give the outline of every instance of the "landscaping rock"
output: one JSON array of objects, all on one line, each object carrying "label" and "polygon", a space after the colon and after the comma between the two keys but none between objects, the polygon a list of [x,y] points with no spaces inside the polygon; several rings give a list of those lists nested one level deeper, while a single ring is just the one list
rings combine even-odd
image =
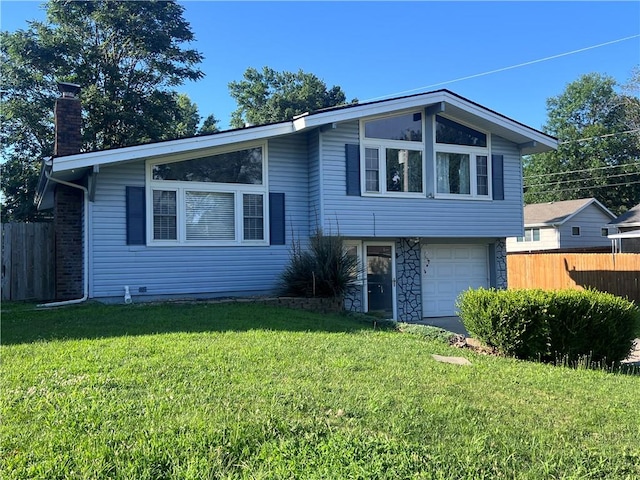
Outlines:
[{"label": "landscaping rock", "polygon": [[471,365],[470,361],[463,357],[456,357],[444,356],[433,354],[431,355],[436,361],[444,363],[448,363],[458,365]]}]

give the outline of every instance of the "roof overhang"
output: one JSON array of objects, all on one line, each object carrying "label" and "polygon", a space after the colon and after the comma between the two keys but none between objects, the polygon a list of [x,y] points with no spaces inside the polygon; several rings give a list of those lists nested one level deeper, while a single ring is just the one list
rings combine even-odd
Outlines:
[{"label": "roof overhang", "polygon": [[[53,163],[51,157],[43,159],[38,185],[34,199],[34,203],[38,210],[46,210],[54,207],[54,190],[55,182],[50,179],[53,169]],[[76,182],[84,178],[92,169],[88,168],[79,168],[66,170],[56,174],[55,178],[67,182]]]},{"label": "roof overhang", "polygon": [[214,134],[153,143],[78,154],[55,158],[52,171],[54,173],[70,170],[135,161],[142,159],[148,159],[199,151],[221,146],[258,140],[293,133],[292,122],[288,121],[275,124],[228,131]]},{"label": "roof overhang", "polygon": [[439,91],[342,108],[329,109],[328,111],[302,115],[293,121],[296,132],[332,123],[336,123],[398,111],[438,105],[438,110],[442,109],[444,113],[497,135],[518,145],[523,155],[538,153],[556,149],[558,144],[557,139],[544,133],[527,126],[446,90]]},{"label": "roof overhang", "polygon": [[343,106],[298,116],[293,120],[266,125],[226,131],[214,134],[78,154],[56,158],[52,168],[52,173],[139,160],[148,159],[200,151],[220,146],[266,139],[313,129],[324,125],[354,120],[360,118],[410,109],[425,108],[436,105],[447,114],[504,138],[518,145],[523,155],[548,151],[557,148],[557,139],[495,112],[446,90],[432,92],[370,103]]}]

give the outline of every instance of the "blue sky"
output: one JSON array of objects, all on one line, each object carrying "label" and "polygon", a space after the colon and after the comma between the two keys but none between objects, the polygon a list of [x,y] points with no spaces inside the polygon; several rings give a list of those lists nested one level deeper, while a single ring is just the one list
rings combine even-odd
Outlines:
[{"label": "blue sky", "polygon": [[[229,95],[227,85],[231,81],[240,80],[246,68],[269,66],[277,70],[304,71],[316,74],[330,86],[340,84],[349,99],[357,98],[361,101],[445,88],[535,128],[541,128],[546,120],[546,99],[563,92],[567,84],[588,73],[595,72],[612,76],[621,84],[629,80],[633,67],[640,64],[640,2],[308,2],[238,2],[182,1],[186,18],[190,23],[197,39],[193,46],[204,54],[205,60],[201,66],[206,75],[203,80],[186,84],[179,88],[197,104],[203,116],[213,113],[220,121],[220,128],[227,128],[235,103]],[[3,31],[26,28],[28,20],[45,18],[40,2],[2,0],[0,4],[0,25]],[[588,50],[465,80],[450,81],[583,49]],[[596,48],[588,48],[627,37],[632,38]]]}]

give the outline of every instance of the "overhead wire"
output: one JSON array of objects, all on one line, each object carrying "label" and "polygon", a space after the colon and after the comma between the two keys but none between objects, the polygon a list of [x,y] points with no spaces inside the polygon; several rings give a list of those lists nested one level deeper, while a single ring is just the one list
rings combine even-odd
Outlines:
[{"label": "overhead wire", "polygon": [[560,189],[556,189],[539,192],[535,191],[536,195],[543,195],[549,193],[553,193],[569,191],[573,191],[588,190],[604,188],[620,186],[626,186],[631,185],[640,184],[640,180],[637,181],[612,184],[609,184],[597,186],[590,186],[570,188]]},{"label": "overhead wire", "polygon": [[605,138],[624,134],[628,134],[638,132],[640,132],[640,128],[636,129],[633,129],[620,132],[615,132],[613,133],[600,135],[572,140],[562,141],[557,144],[561,145],[573,143],[591,140],[594,139]]},{"label": "overhead wire", "polygon": [[540,174],[535,174],[524,177],[525,180],[531,178],[543,177],[557,175],[562,175],[566,174],[587,172],[614,168],[619,168],[627,166],[640,166],[640,162],[634,162],[630,163],[624,164],[598,167],[592,167],[585,169],[556,172]]},{"label": "overhead wire", "polygon": [[389,97],[399,96],[422,90],[426,90],[435,87],[451,83],[467,80],[526,66],[551,60],[602,47],[629,40],[640,37],[640,33],[635,35],[629,36],[587,47],[542,58],[485,72],[466,76],[447,81],[435,83],[430,85],[415,88],[399,92],[376,97],[365,100],[362,102],[368,102],[383,99]]},{"label": "overhead wire", "polygon": [[[530,188],[544,186],[554,185],[558,185],[566,183],[578,182],[583,181],[589,181],[596,180],[593,178],[579,178],[575,179],[563,180],[549,182],[545,183],[524,185],[524,187]],[[606,177],[608,179],[622,177],[632,175],[640,175],[640,171],[636,172],[629,172],[620,174],[610,175]]]}]

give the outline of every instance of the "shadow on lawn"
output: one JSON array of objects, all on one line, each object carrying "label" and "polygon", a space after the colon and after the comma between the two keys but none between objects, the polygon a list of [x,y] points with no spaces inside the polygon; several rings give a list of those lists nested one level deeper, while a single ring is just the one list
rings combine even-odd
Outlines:
[{"label": "shadow on lawn", "polygon": [[36,308],[33,304],[3,303],[0,344],[6,345],[55,340],[83,339],[175,333],[219,332],[259,330],[290,331],[310,331],[351,333],[378,328],[390,328],[388,324],[364,316],[345,314],[322,314],[306,311],[267,306],[254,303],[207,303],[203,302],[118,305],[107,305],[91,302],[86,304],[48,309]]}]

